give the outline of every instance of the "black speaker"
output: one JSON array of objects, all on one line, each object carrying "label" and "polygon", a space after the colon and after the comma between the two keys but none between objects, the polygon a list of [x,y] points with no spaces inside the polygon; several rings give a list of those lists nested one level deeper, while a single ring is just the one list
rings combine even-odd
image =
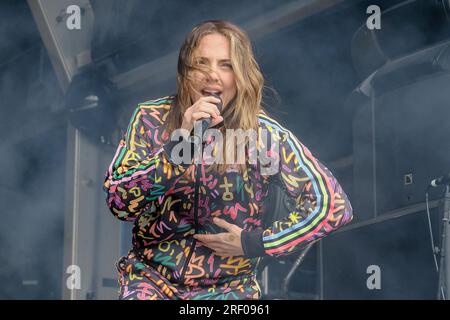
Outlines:
[{"label": "black speaker", "polygon": [[387,62],[413,52],[435,44],[450,37],[449,2],[448,0],[418,0],[414,1],[408,0],[394,6],[385,7],[383,0],[379,4],[381,11],[381,28],[372,30],[368,29],[365,22],[356,32],[353,37],[351,47],[351,53],[355,68],[363,79]]},{"label": "black speaker", "polygon": [[[345,231],[335,233],[323,240],[323,299],[437,299],[438,277],[432,253],[427,215],[425,211],[417,211],[403,216],[365,225]],[[437,241],[440,237],[439,212],[438,207],[431,209],[431,214],[434,236]],[[379,275],[379,288],[373,287],[375,274]],[[378,268],[379,272],[374,270]]]},{"label": "black speaker", "polygon": [[[403,207],[419,203],[424,201],[424,191],[431,180],[450,171],[450,127],[447,122],[450,118],[449,97],[450,75],[449,71],[450,51],[450,44],[445,43],[438,46],[394,62],[379,70],[376,75],[365,82],[365,87],[358,88],[355,92],[366,91],[367,97],[350,100],[356,110],[353,122],[354,190],[352,202],[356,221],[367,220]],[[430,199],[435,199],[440,195],[432,194]]]},{"label": "black speaker", "polygon": [[105,73],[94,64],[87,67],[74,76],[66,93],[65,98],[65,103],[68,117],[73,126],[85,133],[87,137],[96,142],[100,142],[105,143],[116,129],[115,126],[117,122],[117,101],[118,93],[117,89],[112,82],[105,78]]}]

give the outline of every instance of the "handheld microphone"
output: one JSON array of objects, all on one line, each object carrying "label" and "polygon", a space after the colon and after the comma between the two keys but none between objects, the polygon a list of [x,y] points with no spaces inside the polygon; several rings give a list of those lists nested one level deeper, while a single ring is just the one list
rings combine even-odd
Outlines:
[{"label": "handheld microphone", "polygon": [[[204,132],[206,131],[209,126],[211,119],[212,118],[205,118],[207,119],[202,119],[202,129],[201,136],[203,137]],[[221,102],[217,104],[217,108],[219,109],[219,112],[222,112],[222,107],[223,107],[221,98],[220,97],[220,96],[215,93],[209,93],[209,95],[213,96],[219,99],[220,101]]]},{"label": "handheld microphone", "polygon": [[428,188],[432,187],[436,187],[440,185],[450,183],[450,173],[445,175],[444,175],[436,179],[433,179],[430,183],[428,187]]}]

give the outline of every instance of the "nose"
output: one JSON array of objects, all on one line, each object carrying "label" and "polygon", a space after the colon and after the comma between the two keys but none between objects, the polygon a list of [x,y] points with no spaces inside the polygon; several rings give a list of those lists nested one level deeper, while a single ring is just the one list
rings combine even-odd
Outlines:
[{"label": "nose", "polygon": [[208,80],[215,82],[219,81],[219,74],[217,70],[217,67],[213,66],[211,66],[211,70],[208,75],[209,75],[209,79]]}]

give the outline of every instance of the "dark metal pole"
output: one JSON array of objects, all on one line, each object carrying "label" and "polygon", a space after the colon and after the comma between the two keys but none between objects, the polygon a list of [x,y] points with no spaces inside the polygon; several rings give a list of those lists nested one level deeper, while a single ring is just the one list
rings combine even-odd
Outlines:
[{"label": "dark metal pole", "polygon": [[440,254],[439,279],[438,296],[438,300],[448,300],[450,297],[450,228],[448,227],[450,220],[450,189],[449,185],[445,185],[445,190],[443,207],[442,228],[442,238]]}]

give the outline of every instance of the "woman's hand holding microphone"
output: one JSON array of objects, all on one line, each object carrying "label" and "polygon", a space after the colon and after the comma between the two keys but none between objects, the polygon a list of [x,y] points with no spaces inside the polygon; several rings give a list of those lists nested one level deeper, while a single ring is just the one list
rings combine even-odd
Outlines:
[{"label": "woman's hand holding microphone", "polygon": [[212,96],[204,96],[200,98],[190,107],[184,112],[181,128],[186,130],[190,133],[194,127],[195,121],[204,119],[211,118],[211,121],[209,127],[213,127],[223,121],[223,117],[220,115],[220,111],[216,104],[222,103],[220,99],[216,97],[211,95]]}]

